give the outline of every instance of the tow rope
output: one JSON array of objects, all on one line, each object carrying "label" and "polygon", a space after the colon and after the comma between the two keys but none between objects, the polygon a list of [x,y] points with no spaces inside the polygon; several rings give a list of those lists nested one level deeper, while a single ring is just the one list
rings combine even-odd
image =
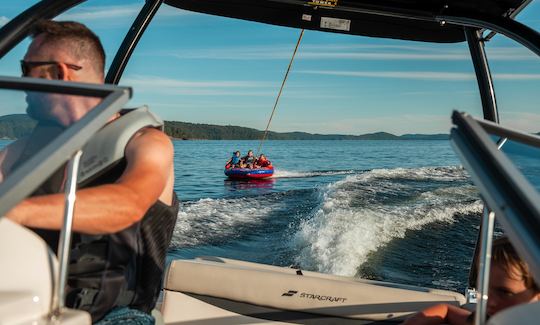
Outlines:
[{"label": "tow rope", "polygon": [[273,107],[273,109],[269,119],[265,130],[257,151],[257,155],[258,157],[263,144],[266,139],[271,122],[275,112],[277,106],[283,89],[293,62],[300,43],[304,33],[304,29],[302,29],[297,42],[286,72],[279,91]]}]

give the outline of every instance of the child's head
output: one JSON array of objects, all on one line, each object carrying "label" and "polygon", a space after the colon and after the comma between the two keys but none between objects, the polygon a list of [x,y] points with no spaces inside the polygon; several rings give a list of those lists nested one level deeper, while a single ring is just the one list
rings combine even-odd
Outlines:
[{"label": "child's head", "polygon": [[509,241],[505,236],[494,241],[492,251],[492,256],[488,300],[488,308],[487,312],[490,316],[503,309],[519,304],[535,301],[540,299],[540,292],[529,271],[528,265],[521,259]]}]

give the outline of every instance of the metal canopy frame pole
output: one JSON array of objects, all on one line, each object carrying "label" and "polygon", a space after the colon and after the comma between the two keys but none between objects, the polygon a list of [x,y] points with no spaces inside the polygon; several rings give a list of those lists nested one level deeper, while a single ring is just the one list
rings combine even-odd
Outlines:
[{"label": "metal canopy frame pole", "polygon": [[489,29],[516,41],[535,53],[540,56],[540,33],[527,26],[520,23],[509,18],[484,18],[480,17],[448,16],[441,15],[434,18],[439,22],[458,25],[465,27],[471,27],[481,29]]},{"label": "metal canopy frame pole", "polygon": [[0,58],[1,58],[24,39],[30,32],[36,21],[44,19],[51,19],[64,12],[72,7],[85,1],[86,0],[45,0],[36,4],[17,16],[0,29]]},{"label": "metal canopy frame pole", "polygon": [[481,36],[480,30],[468,27],[464,27],[464,31],[468,44],[476,75],[482,103],[484,119],[499,123],[499,119],[495,92],[493,82],[487,58],[485,51],[484,42]]},{"label": "metal canopy frame pole", "polygon": [[[520,6],[508,14],[508,17],[513,19],[514,18],[524,9],[533,1],[531,0],[525,0]],[[493,31],[491,31],[488,35],[483,38],[487,41],[488,41],[496,35],[497,33]]]},{"label": "metal canopy frame pole", "polygon": [[488,298],[488,292],[491,264],[491,258],[493,235],[495,216],[494,212],[490,211],[488,207],[484,206],[481,229],[480,227],[480,245],[479,250],[477,286],[478,292],[474,325],[481,325],[485,324]]},{"label": "metal canopy frame pole", "polygon": [[76,199],[76,192],[78,171],[80,159],[82,151],[78,150],[68,162],[67,171],[67,180],[65,186],[65,202],[63,226],[61,230],[58,250],[59,264],[59,275],[54,287],[53,308],[52,307],[53,316],[59,316],[65,305],[65,290],[67,282],[69,261],[70,250],[72,234],[72,230],[74,215],[74,207]]},{"label": "metal canopy frame pole", "polygon": [[[471,55],[482,102],[482,108],[484,115],[484,119],[499,123],[499,114],[497,108],[497,100],[495,96],[495,88],[494,88],[483,40],[481,37],[482,33],[479,29],[469,27],[465,27],[464,30]],[[481,297],[476,296],[477,301],[479,308],[482,303],[485,295],[480,286],[484,278],[479,274],[485,271],[479,265],[479,270],[475,270],[475,261],[479,261],[479,257],[483,257],[483,252],[487,249],[491,250],[491,240],[489,248],[483,247],[485,241],[482,237],[486,237],[485,230],[486,232],[484,220],[487,214],[485,206],[484,209],[484,217],[480,226],[476,240],[469,276],[467,292],[467,299],[474,298],[474,287],[481,292]],[[481,307],[480,314],[484,315],[485,321],[485,309]]]},{"label": "metal canopy frame pole", "polygon": [[105,83],[118,84],[125,68],[135,48],[147,27],[164,0],[154,0],[152,1],[148,0],[142,8],[125,37],[115,56],[105,79]]}]

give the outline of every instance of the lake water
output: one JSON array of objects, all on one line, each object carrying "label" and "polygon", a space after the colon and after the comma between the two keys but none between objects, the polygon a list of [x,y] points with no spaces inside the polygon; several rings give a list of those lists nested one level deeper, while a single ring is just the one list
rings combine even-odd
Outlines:
[{"label": "lake water", "polygon": [[[256,141],[175,141],[175,189],[181,200],[179,216],[167,260],[200,256],[218,256],[282,266],[296,266],[308,270],[445,289],[464,292],[477,233],[482,205],[477,192],[447,141],[266,141],[263,151],[276,167],[274,178],[263,181],[229,181],[223,174],[223,165],[235,150],[247,151],[259,147]],[[503,148],[533,185],[540,191],[540,150],[509,143]],[[0,149],[12,141],[0,139]]]},{"label": "lake water", "polygon": [[235,149],[245,154],[249,149],[257,149],[258,141],[175,141],[176,190],[182,202],[168,259],[211,255],[283,266],[295,265],[307,270],[462,291],[465,287],[482,207],[478,194],[447,141],[266,141],[263,150],[276,168],[275,178],[262,182],[228,181],[223,174],[223,165]]}]

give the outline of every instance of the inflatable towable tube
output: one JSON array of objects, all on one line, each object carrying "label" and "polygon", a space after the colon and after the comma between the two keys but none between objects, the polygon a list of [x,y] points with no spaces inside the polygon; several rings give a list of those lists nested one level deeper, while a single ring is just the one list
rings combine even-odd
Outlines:
[{"label": "inflatable towable tube", "polygon": [[268,178],[272,176],[274,172],[273,166],[264,167],[251,169],[249,168],[230,168],[229,166],[225,166],[225,170],[224,171],[225,175],[232,179],[248,180],[251,179],[261,179]]}]

